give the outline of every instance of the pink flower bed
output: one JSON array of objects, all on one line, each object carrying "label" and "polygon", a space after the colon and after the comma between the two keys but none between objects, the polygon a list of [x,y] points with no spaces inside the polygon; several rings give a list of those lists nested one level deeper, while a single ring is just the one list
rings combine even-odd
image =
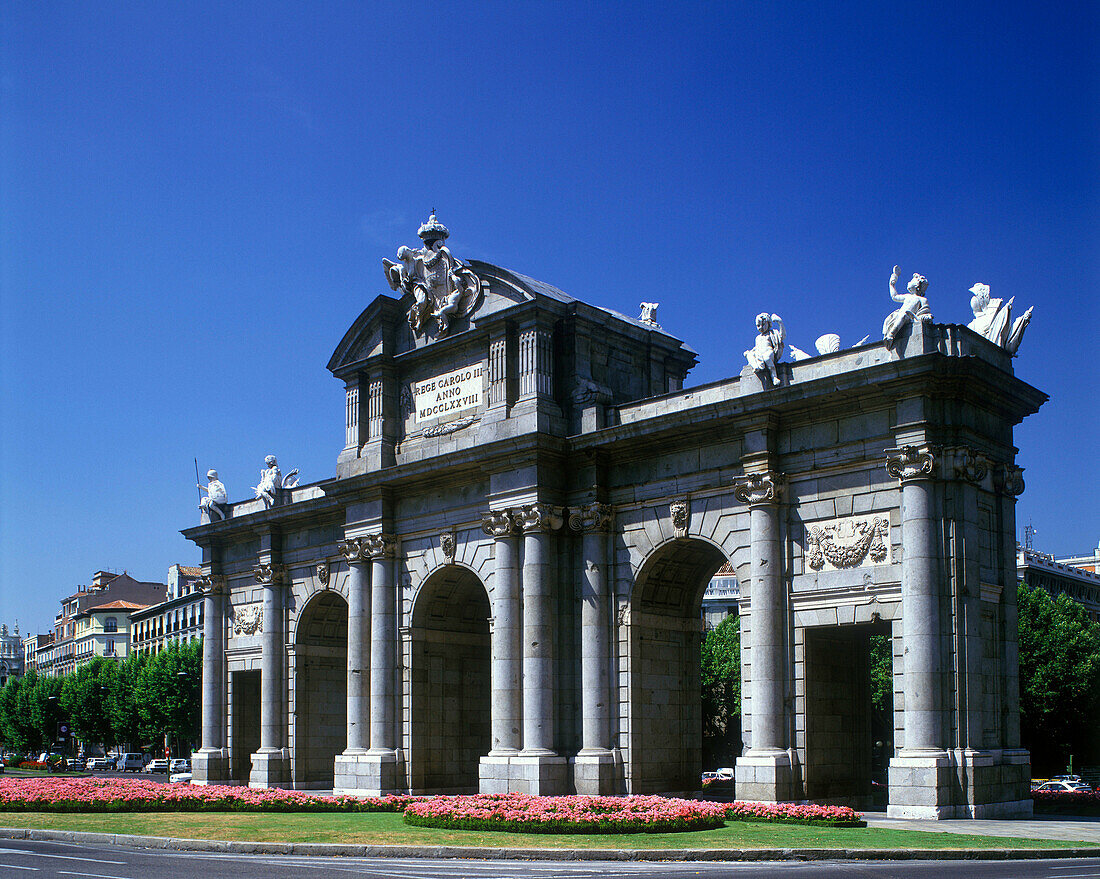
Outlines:
[{"label": "pink flower bed", "polygon": [[722,804],[651,796],[607,797],[585,796],[538,797],[519,794],[443,796],[423,799],[405,807],[405,822],[412,825],[477,830],[501,830],[541,833],[613,833],[666,832],[713,829],[723,825],[725,808]]},{"label": "pink flower bed", "polygon": [[397,795],[382,797],[324,796],[284,789],[253,789],[237,786],[166,784],[138,779],[87,777],[0,778],[0,812],[172,812],[176,811],[317,812],[403,812],[409,824],[460,829],[509,830],[526,832],[595,833],[662,832],[718,828],[727,820],[766,821],[839,826],[863,826],[860,814],[847,807],[764,803],[720,803],[649,796],[605,797],[580,796],[536,797],[519,794],[418,797]]},{"label": "pink flower bed", "polygon": [[861,814],[846,806],[828,806],[811,804],[748,802],[735,802],[725,806],[726,817],[731,820],[761,821],[827,825],[832,826],[866,826]]},{"label": "pink flower bed", "polygon": [[145,780],[86,777],[46,777],[29,779],[9,778],[0,780],[0,811],[85,812],[176,811],[237,811],[320,812],[324,811],[357,812],[383,811],[400,812],[414,797],[398,796],[375,798],[319,796],[303,792],[279,789],[253,789],[237,786],[165,784]]}]

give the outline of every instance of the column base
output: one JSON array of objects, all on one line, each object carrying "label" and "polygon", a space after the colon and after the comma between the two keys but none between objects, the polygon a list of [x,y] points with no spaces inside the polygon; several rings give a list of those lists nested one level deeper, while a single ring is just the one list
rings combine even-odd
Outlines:
[{"label": "column base", "polygon": [[793,762],[790,752],[782,751],[754,753],[751,749],[735,761],[735,795],[737,800],[744,801],[783,802],[795,799]]},{"label": "column base", "polygon": [[406,792],[404,761],[400,751],[371,752],[367,751],[346,753],[336,756],[334,762],[334,795],[382,796]]},{"label": "column base", "polygon": [[1030,754],[1020,749],[990,750],[960,749],[926,755],[901,753],[890,761],[888,816],[902,818],[1031,818],[1033,805],[1030,795]]},{"label": "column base", "polygon": [[616,760],[614,752],[609,750],[599,751],[594,750],[587,752],[582,750],[576,757],[571,759],[574,789],[577,794],[600,796],[621,794],[625,792],[621,762]]},{"label": "column base", "polygon": [[262,750],[251,754],[252,767],[248,784],[249,788],[266,788],[286,786],[290,783],[290,762],[289,749],[278,749]]},{"label": "column base", "polygon": [[486,794],[515,793],[543,796],[564,795],[569,793],[569,760],[557,755],[521,755],[494,755],[481,757],[479,769],[479,791]]},{"label": "column base", "polygon": [[192,755],[192,785],[224,784],[230,782],[229,769],[229,750],[225,748],[215,749],[209,749],[203,748]]}]

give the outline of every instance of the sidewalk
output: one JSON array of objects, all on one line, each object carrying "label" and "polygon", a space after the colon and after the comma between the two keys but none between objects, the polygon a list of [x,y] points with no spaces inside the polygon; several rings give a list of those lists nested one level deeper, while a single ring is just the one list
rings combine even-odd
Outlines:
[{"label": "sidewalk", "polygon": [[1037,839],[1045,839],[1081,842],[1100,843],[1100,818],[1047,815],[1036,816],[1030,819],[948,819],[944,820],[916,819],[888,819],[885,812],[865,812],[864,817],[870,827],[917,831]]}]

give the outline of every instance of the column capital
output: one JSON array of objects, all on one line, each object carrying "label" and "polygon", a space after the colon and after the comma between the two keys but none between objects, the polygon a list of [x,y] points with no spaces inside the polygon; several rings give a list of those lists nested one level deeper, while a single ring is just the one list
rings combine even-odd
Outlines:
[{"label": "column capital", "polygon": [[910,481],[931,479],[934,474],[937,462],[937,450],[928,445],[915,446],[910,444],[902,447],[886,450],[886,468],[889,474],[897,478],[903,483]]},{"label": "column capital", "polygon": [[508,510],[494,510],[483,514],[481,527],[484,533],[497,538],[511,536],[518,532],[514,514]]},{"label": "column capital", "polygon": [[1005,495],[1015,497],[1021,495],[1025,488],[1023,476],[1024,469],[1010,463],[1000,463],[993,465],[993,482],[997,491]]},{"label": "column capital", "polygon": [[992,463],[987,457],[968,446],[957,446],[944,449],[945,466],[949,458],[951,462],[951,470],[955,479],[976,484],[981,484],[989,473]]},{"label": "column capital", "polygon": [[364,564],[370,561],[370,555],[365,546],[363,538],[348,538],[337,543],[337,549],[350,565]]},{"label": "column capital", "polygon": [[284,565],[272,563],[268,564],[260,563],[253,568],[253,574],[255,581],[259,584],[266,586],[278,586],[284,581],[286,570]]},{"label": "column capital", "polygon": [[569,527],[573,530],[579,531],[606,532],[611,528],[614,516],[614,508],[607,504],[594,502],[577,507],[570,508],[568,518]]},{"label": "column capital", "polygon": [[363,536],[360,540],[364,552],[372,559],[385,558],[391,558],[395,555],[396,547],[396,538],[392,535],[384,532]]},{"label": "column capital", "polygon": [[521,508],[515,515],[517,525],[525,532],[547,532],[561,528],[564,520],[564,508],[543,503],[537,503]]},{"label": "column capital", "polygon": [[785,475],[776,471],[768,470],[760,473],[751,473],[734,479],[734,495],[740,501],[750,506],[769,505],[780,503],[785,487]]},{"label": "column capital", "polygon": [[206,595],[214,595],[223,594],[226,590],[227,582],[225,576],[210,574],[205,574],[193,583],[195,589]]}]

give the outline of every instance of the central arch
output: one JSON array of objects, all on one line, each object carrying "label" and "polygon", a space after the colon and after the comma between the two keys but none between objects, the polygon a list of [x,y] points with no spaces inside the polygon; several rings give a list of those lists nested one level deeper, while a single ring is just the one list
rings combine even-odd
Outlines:
[{"label": "central arch", "polygon": [[480,579],[467,568],[451,564],[437,570],[424,582],[416,597],[411,617],[410,698],[410,790],[415,793],[477,793],[479,784],[479,760],[491,749],[490,604],[486,590]]},{"label": "central arch", "polygon": [[346,746],[348,605],[338,593],[324,591],[312,596],[303,609],[296,629],[295,646],[295,705],[294,772],[295,788],[328,789],[334,786],[334,757],[343,751]]},{"label": "central arch", "polygon": [[630,717],[631,793],[685,793],[699,790],[702,770],[702,733],[700,660],[702,635],[702,598],[710,578],[727,562],[725,555],[714,545],[699,539],[677,538],[657,548],[643,564],[635,580],[630,603]]}]

